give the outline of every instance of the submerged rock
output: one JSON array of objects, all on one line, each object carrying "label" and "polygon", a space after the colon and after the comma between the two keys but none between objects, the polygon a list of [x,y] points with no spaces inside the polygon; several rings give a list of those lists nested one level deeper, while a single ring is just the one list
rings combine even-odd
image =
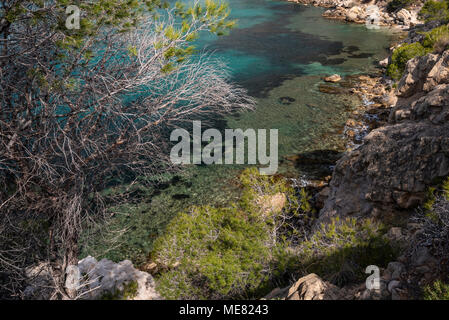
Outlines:
[{"label": "submerged rock", "polygon": [[295,100],[295,99],[291,97],[285,96],[286,97],[281,97],[278,99],[279,103],[285,105],[289,105],[297,100]]}]

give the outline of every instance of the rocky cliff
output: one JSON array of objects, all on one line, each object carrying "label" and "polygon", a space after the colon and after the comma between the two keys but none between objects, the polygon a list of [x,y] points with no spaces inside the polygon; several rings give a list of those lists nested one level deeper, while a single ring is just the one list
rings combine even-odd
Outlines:
[{"label": "rocky cliff", "polygon": [[320,219],[325,220],[334,215],[386,216],[416,207],[424,200],[427,187],[449,174],[449,50],[440,54],[431,54],[410,60],[396,90],[397,102],[392,108],[387,125],[374,130],[369,133],[360,147],[348,153],[337,162],[330,185],[329,195],[320,214]]}]

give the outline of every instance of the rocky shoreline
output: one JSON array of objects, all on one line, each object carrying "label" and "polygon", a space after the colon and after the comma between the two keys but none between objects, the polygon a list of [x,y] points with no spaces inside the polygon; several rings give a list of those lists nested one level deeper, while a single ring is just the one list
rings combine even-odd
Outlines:
[{"label": "rocky shoreline", "polygon": [[351,83],[351,92],[358,95],[364,102],[362,106],[353,112],[346,125],[345,133],[350,143],[346,152],[337,163],[328,186],[321,189],[316,197],[323,203],[318,220],[325,223],[334,217],[376,218],[390,227],[386,237],[400,246],[400,255],[396,261],[391,261],[386,268],[380,268],[380,289],[368,290],[365,283],[347,285],[341,288],[313,274],[305,275],[291,286],[274,290],[264,299],[299,300],[405,300],[421,298],[422,288],[447,273],[446,261],[426,238],[426,231],[423,222],[419,223],[419,210],[415,209],[426,200],[428,187],[435,181],[449,174],[449,50],[439,54],[431,54],[410,60],[407,64],[406,71],[396,87],[383,73],[348,77],[341,81]]},{"label": "rocky shoreline", "polygon": [[[389,263],[387,268],[380,270],[380,290],[367,290],[365,283],[348,285],[341,288],[321,279],[315,274],[306,275],[291,286],[282,289],[277,288],[264,298],[269,299],[308,300],[347,300],[384,299],[401,300],[421,298],[423,287],[444,276],[447,272],[446,262],[425,238],[426,231],[423,223],[416,223],[421,212],[416,209],[426,201],[428,188],[449,174],[449,50],[439,53],[433,53],[409,60],[402,78],[396,84],[385,75],[386,68],[390,62],[391,56],[378,63],[381,68],[377,74],[350,76],[332,82],[330,78],[337,79],[335,75],[322,80],[339,84],[343,88],[348,88],[351,93],[358,95],[363,103],[350,116],[346,123],[344,133],[348,141],[347,151],[337,162],[331,178],[315,197],[319,205],[319,222],[326,222],[337,216],[344,217],[373,218],[383,222],[390,228],[387,237],[402,247],[398,259]],[[422,32],[438,26],[435,22],[424,25],[417,20],[417,14],[423,5],[388,13],[387,2],[370,2],[364,4],[341,0],[288,0],[297,3],[329,8],[322,16],[354,23],[368,23],[367,7],[376,3],[381,12],[377,25],[399,28],[408,31],[408,37],[402,42],[411,43],[423,40]],[[337,89],[329,93],[339,93]]]},{"label": "rocky shoreline", "polygon": [[374,28],[381,26],[393,27],[403,29],[407,29],[421,23],[418,19],[417,14],[423,5],[414,5],[407,9],[401,9],[397,11],[391,12],[387,9],[388,3],[387,1],[371,1],[365,2],[354,0],[288,0],[286,1],[307,5],[311,5],[319,7],[328,8],[323,14],[324,17],[331,19],[336,19],[352,23],[365,24]]}]

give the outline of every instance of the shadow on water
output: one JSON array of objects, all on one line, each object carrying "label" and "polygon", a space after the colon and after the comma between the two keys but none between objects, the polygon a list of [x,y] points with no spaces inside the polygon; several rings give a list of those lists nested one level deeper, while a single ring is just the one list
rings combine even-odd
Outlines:
[{"label": "shadow on water", "polygon": [[285,81],[303,75],[303,70],[298,66],[316,62],[324,66],[333,65],[338,65],[347,60],[343,58],[328,58],[342,53],[345,47],[341,41],[326,40],[319,36],[308,34],[289,28],[285,22],[307,8],[293,4],[279,4],[273,6],[276,18],[261,22],[246,28],[238,28],[234,30],[227,36],[218,38],[207,48],[222,54],[231,49],[233,50],[231,60],[250,56],[262,58],[263,63],[256,63],[250,72],[239,72],[234,75],[234,79],[248,90],[250,94],[256,97],[265,97],[270,90],[280,85]]}]

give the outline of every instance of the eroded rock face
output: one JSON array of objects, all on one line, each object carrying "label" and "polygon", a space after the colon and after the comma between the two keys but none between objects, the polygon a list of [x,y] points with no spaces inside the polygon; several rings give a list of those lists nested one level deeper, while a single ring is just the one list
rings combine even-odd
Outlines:
[{"label": "eroded rock face", "polygon": [[397,20],[398,23],[408,26],[412,26],[418,24],[419,22],[417,18],[417,16],[416,11],[410,11],[406,9],[402,9],[398,11],[395,16]]},{"label": "eroded rock face", "polygon": [[415,207],[424,200],[427,187],[437,179],[449,175],[449,92],[448,63],[449,51],[439,55],[432,54],[410,61],[398,87],[399,100],[391,112],[389,124],[374,130],[365,137],[364,144],[357,149],[347,153],[337,163],[330,185],[329,197],[320,213],[320,219],[324,221],[332,216],[339,215],[350,215],[363,216],[371,214],[375,216],[397,209],[409,209]]},{"label": "eroded rock face", "polygon": [[402,98],[410,97],[420,92],[422,92],[424,84],[429,73],[438,61],[438,55],[433,54],[429,54],[425,56],[412,59],[407,63],[405,72],[398,85],[398,96]]},{"label": "eroded rock face", "polygon": [[330,186],[331,190],[330,195],[319,217],[328,217],[336,215],[354,215],[361,216],[370,214],[375,207],[382,208],[386,206],[407,209],[418,205],[425,197],[426,187],[436,178],[445,176],[449,174],[449,125],[441,126],[434,126],[427,123],[415,123],[410,121],[390,126],[386,126],[372,131],[365,139],[364,145],[344,156],[337,164]]}]

